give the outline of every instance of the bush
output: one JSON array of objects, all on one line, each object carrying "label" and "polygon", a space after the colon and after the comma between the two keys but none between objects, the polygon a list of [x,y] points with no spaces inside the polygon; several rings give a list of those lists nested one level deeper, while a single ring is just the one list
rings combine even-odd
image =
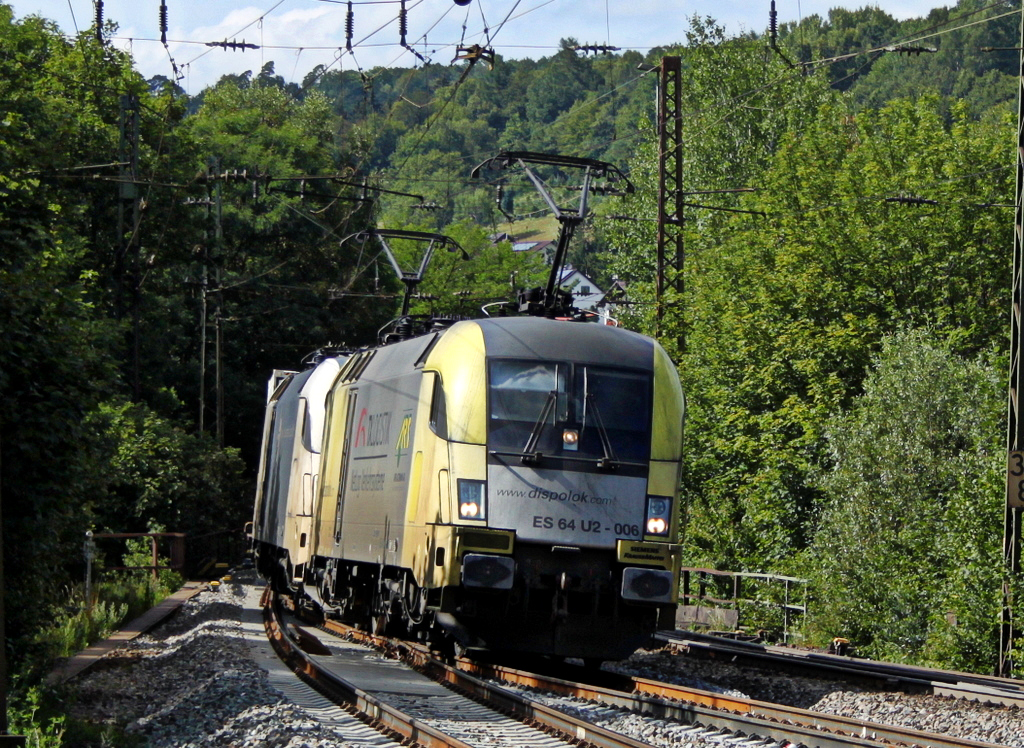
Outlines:
[{"label": "bush", "polygon": [[53,715],[48,710],[43,708],[44,698],[43,692],[37,687],[32,687],[22,691],[12,689],[7,706],[10,734],[26,737],[26,748],[60,748],[63,744],[63,738],[65,731],[65,717],[61,715]]}]

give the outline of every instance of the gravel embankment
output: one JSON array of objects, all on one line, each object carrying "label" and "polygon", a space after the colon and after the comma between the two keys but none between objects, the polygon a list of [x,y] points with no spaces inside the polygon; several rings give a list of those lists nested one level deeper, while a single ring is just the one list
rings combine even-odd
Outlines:
[{"label": "gravel embankment", "polygon": [[96,722],[114,724],[146,739],[153,748],[182,748],[224,746],[284,748],[325,748],[395,744],[380,738],[359,721],[333,709],[301,684],[289,684],[287,674],[277,673],[279,685],[292,693],[286,695],[272,683],[273,658],[263,636],[261,621],[251,608],[260,588],[253,572],[243,572],[216,592],[204,591],[190,600],[167,623],[114,652],[71,684],[77,694],[71,714]]},{"label": "gravel embankment", "polygon": [[945,697],[867,691],[839,682],[779,675],[753,668],[740,667],[730,664],[678,658],[663,652],[639,653],[615,668],[636,675],[776,703],[786,704],[811,710],[996,744],[1024,748],[1024,710],[984,705]]}]

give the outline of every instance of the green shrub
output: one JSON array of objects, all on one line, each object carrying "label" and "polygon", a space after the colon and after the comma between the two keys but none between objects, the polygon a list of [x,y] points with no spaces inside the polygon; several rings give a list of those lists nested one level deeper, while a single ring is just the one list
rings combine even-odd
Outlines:
[{"label": "green shrub", "polygon": [[58,748],[62,747],[66,718],[62,715],[54,715],[43,709],[44,695],[37,686],[22,690],[15,687],[9,695],[8,706],[9,733],[13,735],[25,736],[27,748]]}]

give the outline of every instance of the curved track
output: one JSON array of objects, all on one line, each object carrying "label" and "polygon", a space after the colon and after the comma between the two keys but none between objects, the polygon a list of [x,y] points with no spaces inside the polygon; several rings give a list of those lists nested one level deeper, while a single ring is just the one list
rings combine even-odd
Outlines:
[{"label": "curved track", "polygon": [[659,682],[584,670],[567,679],[463,660],[443,662],[421,647],[405,642],[383,639],[332,623],[326,626],[338,635],[361,640],[402,659],[406,664],[368,657],[366,650],[347,643],[350,652],[339,657],[340,645],[326,633],[315,635],[295,624],[270,621],[267,625],[287,658],[295,663],[306,679],[316,683],[331,683],[322,690],[340,689],[337,697],[398,738],[433,746],[555,746],[567,744],[639,748],[648,744],[593,724],[594,715],[614,712],[649,722],[643,733],[677,734],[686,729],[715,741],[759,746],[798,745],[807,748],[846,748],[884,744],[944,748],[989,748],[991,744],[877,724],[696,690]]},{"label": "curved track", "polygon": [[780,670],[812,672],[816,675],[826,675],[847,680],[867,681],[889,690],[902,690],[976,701],[995,705],[1024,707],[1024,681],[866,660],[770,645],[747,642],[689,632],[677,632],[673,634],[662,634],[657,637],[675,651],[704,658],[726,658],[730,661],[758,665],[767,665]]}]

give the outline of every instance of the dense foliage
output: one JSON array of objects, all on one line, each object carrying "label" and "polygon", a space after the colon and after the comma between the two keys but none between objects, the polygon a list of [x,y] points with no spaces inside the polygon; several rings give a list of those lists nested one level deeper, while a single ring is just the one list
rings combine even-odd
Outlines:
[{"label": "dense foliage", "polygon": [[[312,70],[301,85],[286,84],[269,62],[260,72],[229,76],[191,100],[168,79],[142,80],[127,58],[87,33],[70,40],[41,18],[16,19],[0,4],[0,450],[9,634],[20,642],[43,612],[29,601],[64,602],[59,589],[80,577],[83,531],[236,531],[247,520],[267,376],[326,344],[366,345],[398,308],[401,288],[378,246],[359,238],[367,226],[444,232],[469,254],[437,252],[412,311],[467,315],[544,277],[543,259],[490,240],[499,231],[517,237],[548,208],[528,181],[471,179],[471,169],[504,148],[606,159],[626,171],[638,191],[628,198],[594,196],[598,218],[580,232],[569,257],[602,286],[617,276],[629,285],[625,324],[659,336],[679,362],[690,404],[684,484],[685,559],[688,565],[801,574],[817,584],[807,636],[816,641],[845,634],[871,654],[988,670],[994,661],[1001,535],[999,463],[1012,211],[1017,53],[981,50],[1016,46],[1020,25],[1010,3],[962,2],[901,23],[875,7],[811,17],[781,28],[776,51],[764,36],[727,37],[713,19],[693,18],[679,47],[588,57],[569,38],[548,58],[365,71]],[[652,107],[659,60],[670,53],[682,59],[683,171],[687,196],[683,245],[660,310],[654,306],[658,159]],[[423,246],[398,243],[399,262],[416,268]],[[138,113],[137,148],[121,132],[132,110]],[[552,180],[559,200],[574,201],[571,179]]]},{"label": "dense foliage", "polygon": [[987,356],[965,358],[952,353],[944,337],[925,330],[899,331],[885,340],[863,385],[864,390],[848,411],[830,417],[826,429],[832,464],[816,480],[826,498],[806,560],[819,590],[813,626],[821,632],[840,631],[859,644],[862,653],[885,659],[919,658],[930,664],[969,670],[991,661],[990,627],[998,616],[999,554],[992,530],[1001,524],[1003,503],[999,456],[1003,447],[999,418],[1004,394],[1000,367],[993,367]]}]

